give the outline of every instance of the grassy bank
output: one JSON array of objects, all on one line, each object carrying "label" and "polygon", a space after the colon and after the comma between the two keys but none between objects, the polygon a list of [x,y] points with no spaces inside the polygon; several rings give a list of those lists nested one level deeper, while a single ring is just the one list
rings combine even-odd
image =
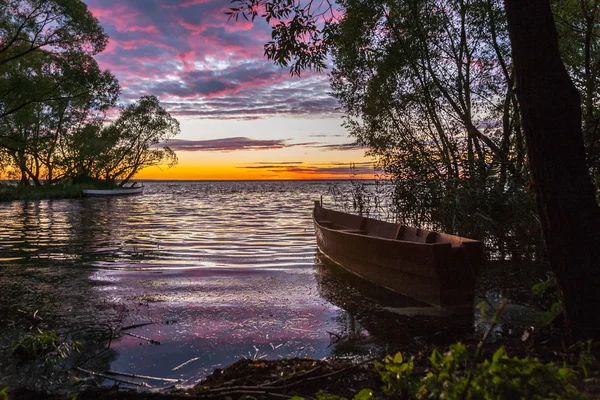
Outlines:
[{"label": "grassy bank", "polygon": [[0,185],[0,202],[6,202],[18,200],[30,200],[53,199],[76,198],[82,197],[82,187],[79,185],[67,185],[62,184],[58,185],[30,186],[19,186]]},{"label": "grassy bank", "polygon": [[63,199],[72,198],[81,198],[83,195],[83,189],[112,189],[117,186],[105,183],[83,184],[59,183],[59,184],[36,186],[10,185],[4,184],[0,184],[0,202],[7,202],[21,200]]}]

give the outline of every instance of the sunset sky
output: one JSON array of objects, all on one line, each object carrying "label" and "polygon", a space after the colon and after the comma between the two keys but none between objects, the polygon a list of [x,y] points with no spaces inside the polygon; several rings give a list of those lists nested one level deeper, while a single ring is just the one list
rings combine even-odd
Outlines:
[{"label": "sunset sky", "polygon": [[357,173],[372,177],[372,164],[364,155],[364,150],[351,145],[352,139],[341,125],[337,102],[327,94],[329,88],[327,75],[307,72],[300,78],[290,76],[288,69],[279,68],[263,57],[263,44],[270,39],[270,27],[264,22],[228,21],[225,13],[231,5],[228,0],[84,0],[111,38],[105,51],[96,57],[102,68],[112,70],[123,87],[122,102],[132,101],[146,94],[156,95],[162,103],[181,123],[181,135],[169,144],[178,154],[179,166],[170,169],[149,168],[138,174],[137,179],[303,179],[348,178],[350,174],[350,163],[355,163]]}]

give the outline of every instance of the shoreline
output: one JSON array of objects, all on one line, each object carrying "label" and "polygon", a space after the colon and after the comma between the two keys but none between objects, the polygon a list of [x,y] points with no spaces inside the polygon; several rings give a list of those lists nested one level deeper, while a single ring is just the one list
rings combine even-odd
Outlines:
[{"label": "shoreline", "polygon": [[[402,353],[403,359],[400,363],[391,362],[392,357],[380,355],[366,359],[330,357],[319,360],[307,358],[290,358],[275,360],[241,359],[222,369],[215,368],[209,376],[198,381],[191,387],[180,387],[176,384],[162,389],[152,388],[148,383],[163,378],[113,372],[103,373],[78,369],[78,374],[73,371],[73,378],[77,386],[71,389],[48,390],[10,387],[0,390],[0,399],[53,400],[66,400],[76,398],[101,400],[118,398],[131,400],[152,399],[161,400],[203,398],[247,398],[266,399],[273,398],[288,399],[311,398],[337,400],[348,399],[397,398],[398,393],[390,395],[387,384],[386,372],[392,372],[399,380],[400,376],[393,366],[411,364],[410,372],[404,372],[419,386],[433,373],[440,373],[441,377],[446,372],[437,372],[429,353],[433,354],[438,351],[446,357],[450,354],[447,347],[415,345],[408,346],[395,356]],[[514,337],[502,344],[483,344],[485,337],[472,337],[463,343],[468,352],[475,353],[481,347],[481,356],[476,363],[458,372],[459,376],[465,377],[468,369],[477,370],[477,366],[491,368],[489,363],[501,348],[507,347],[506,353],[512,362],[538,363],[539,368],[546,368],[550,371],[558,371],[560,367],[569,368],[569,378],[565,378],[565,384],[569,386],[563,398],[596,398],[600,393],[600,388],[597,347],[590,355],[594,358],[587,371],[582,371],[578,359],[582,356],[583,350],[564,350],[559,342],[559,332],[553,330],[539,333],[525,342],[519,337]],[[574,397],[569,396],[569,390],[580,392]],[[415,398],[403,391],[403,398]],[[385,364],[392,365],[391,369],[381,368]],[[110,386],[104,386],[108,380],[114,383]],[[520,368],[513,365],[513,374]],[[524,371],[526,378],[533,372]],[[556,372],[556,379],[564,379]],[[3,391],[9,397],[2,397]],[[519,384],[525,387],[526,381]],[[122,384],[130,385],[123,389]]]}]

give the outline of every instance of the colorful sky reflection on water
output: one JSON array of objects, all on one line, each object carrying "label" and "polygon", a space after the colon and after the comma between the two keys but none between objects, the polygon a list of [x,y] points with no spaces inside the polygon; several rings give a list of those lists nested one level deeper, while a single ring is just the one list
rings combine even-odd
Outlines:
[{"label": "colorful sky reflection on water", "polygon": [[350,163],[355,164],[355,174],[366,177],[373,177],[372,163],[364,155],[364,149],[356,147],[343,126],[337,101],[328,95],[329,85],[327,75],[307,72],[301,78],[291,77],[287,69],[279,68],[263,57],[263,44],[270,39],[270,27],[264,22],[228,21],[225,13],[231,5],[227,2],[216,0],[84,0],[111,38],[106,50],[97,57],[102,68],[109,69],[117,76],[123,88],[123,102],[129,102],[147,94],[157,95],[164,106],[181,122],[182,134],[171,143],[180,160],[176,168],[150,168],[139,173],[138,179],[304,179],[350,178]]}]

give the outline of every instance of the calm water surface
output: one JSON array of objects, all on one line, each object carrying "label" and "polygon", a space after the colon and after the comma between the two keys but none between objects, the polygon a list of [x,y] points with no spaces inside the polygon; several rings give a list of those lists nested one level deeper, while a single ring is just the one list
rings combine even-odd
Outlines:
[{"label": "calm water surface", "polygon": [[[37,315],[53,321],[53,327],[62,329],[106,323],[121,327],[153,322],[127,331],[135,336],[123,335],[113,340],[110,369],[132,373],[182,378],[190,383],[217,367],[222,367],[242,357],[273,358],[294,356],[319,358],[332,354],[331,332],[344,333],[348,313],[323,296],[322,279],[326,273],[316,260],[314,233],[310,215],[313,200],[328,194],[329,182],[150,182],[144,195],[124,198],[103,198],[3,203],[0,207],[3,228],[0,232],[0,276],[6,288],[0,295],[0,310],[10,325],[23,314],[38,311]],[[158,346],[136,336],[142,336],[160,342]],[[177,366],[193,358],[197,359],[175,370]]]},{"label": "calm water surface", "polygon": [[[243,357],[253,358],[310,357],[362,354],[408,341],[415,336],[413,319],[398,316],[322,265],[317,257],[311,215],[312,203],[322,195],[327,205],[332,182],[149,182],[144,196],[0,203],[0,276],[4,289],[0,294],[0,317],[7,322],[3,351],[8,351],[7,342],[23,331],[23,324],[36,310],[47,326],[63,332],[93,331],[108,326],[116,332],[121,328],[150,323],[123,331],[128,333],[113,337],[109,352],[84,367],[181,379],[188,384]],[[154,345],[144,337],[161,343]],[[435,326],[431,334],[440,334]],[[43,324],[34,318],[32,324]]]}]

